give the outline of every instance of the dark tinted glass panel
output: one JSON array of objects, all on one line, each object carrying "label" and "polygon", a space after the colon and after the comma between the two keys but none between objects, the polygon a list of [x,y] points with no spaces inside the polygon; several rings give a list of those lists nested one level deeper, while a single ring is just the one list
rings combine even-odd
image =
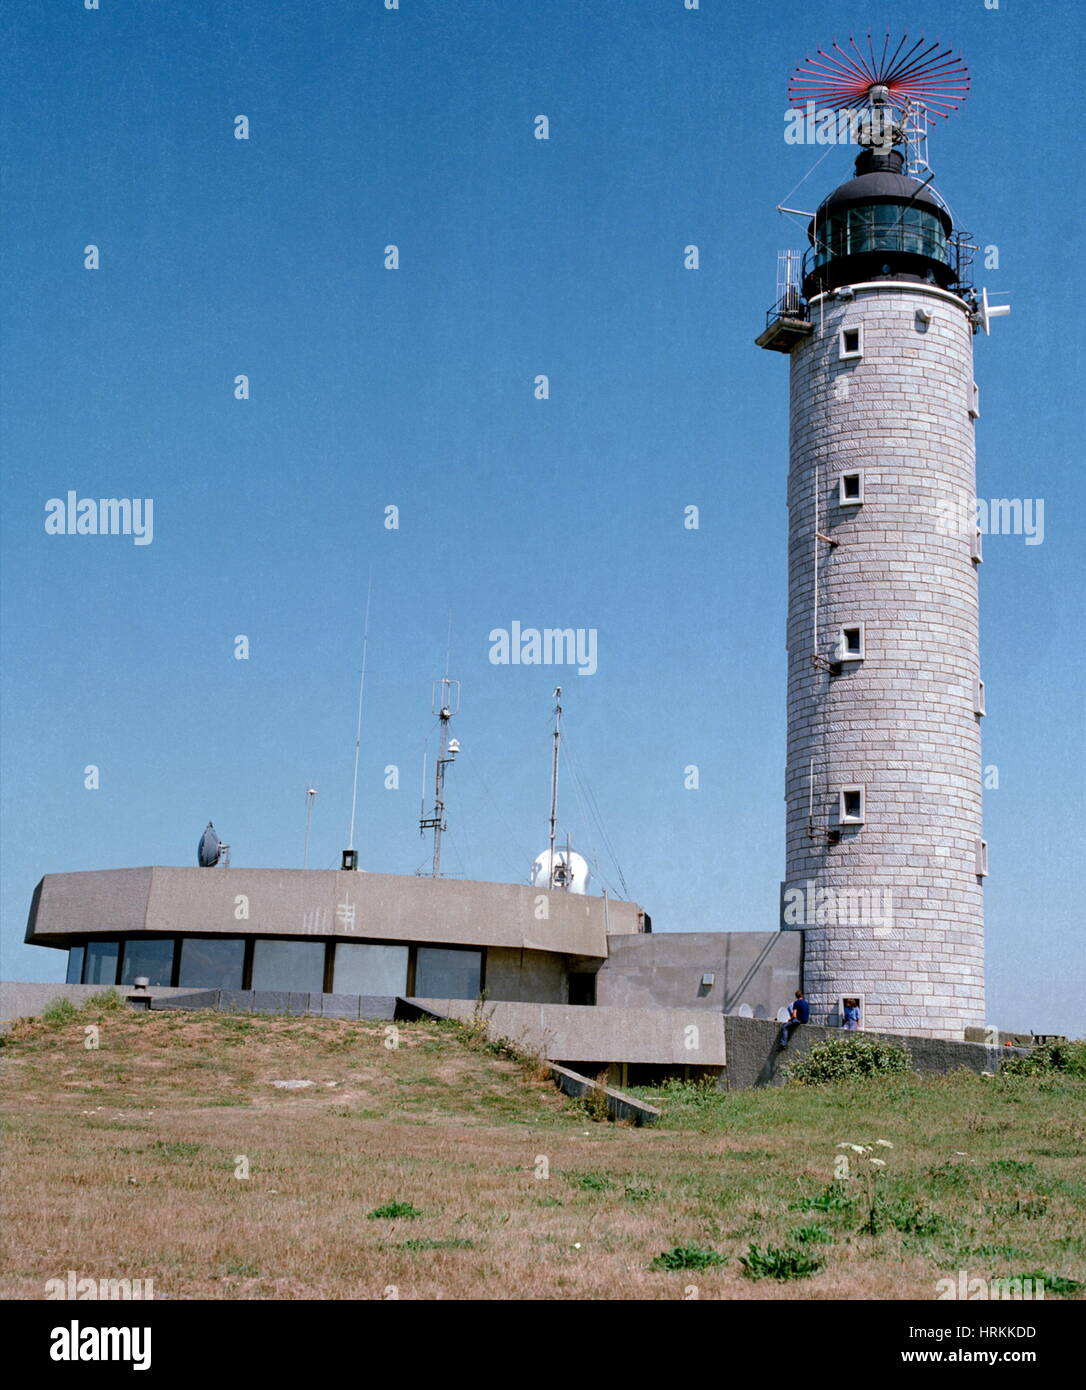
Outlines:
[{"label": "dark tinted glass panel", "polygon": [[252,989],[260,990],[323,992],[323,984],[325,949],[323,942],[301,941],[280,941],[259,939],[254,942]]},{"label": "dark tinted glass panel", "polygon": [[111,985],[116,983],[119,948],[119,941],[95,941],[87,943],[83,983]]},{"label": "dark tinted glass panel", "polygon": [[832,257],[882,250],[901,250],[924,255],[943,261],[947,260],[946,234],[939,219],[934,213],[920,208],[885,204],[851,209],[833,216],[819,231],[819,242],[816,263],[823,264]]},{"label": "dark tinted glass panel", "polygon": [[70,947],[67,967],[66,982],[78,984],[82,982],[82,972],[84,956],[84,946]]},{"label": "dark tinted glass panel", "polygon": [[476,999],[480,991],[482,955],[480,951],[419,947],[417,951],[415,993],[418,997]]},{"label": "dark tinted glass panel", "polygon": [[179,974],[179,985],[207,988],[242,989],[245,941],[238,938],[207,938],[189,937],[182,940]]},{"label": "dark tinted glass panel", "polygon": [[149,986],[171,985],[174,948],[174,938],[153,938],[149,939],[129,939],[124,944],[121,984],[132,986],[137,978],[146,976]]},{"label": "dark tinted glass panel", "polygon": [[338,993],[365,995],[390,996],[403,995],[406,991],[408,956],[408,946],[358,943],[341,943],[336,945],[333,984],[333,990]]}]

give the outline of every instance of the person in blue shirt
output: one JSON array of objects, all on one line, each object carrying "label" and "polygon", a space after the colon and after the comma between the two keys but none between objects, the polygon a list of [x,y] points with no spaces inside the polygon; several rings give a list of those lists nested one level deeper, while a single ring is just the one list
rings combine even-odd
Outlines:
[{"label": "person in blue shirt", "polygon": [[861,1016],[858,999],[853,998],[844,999],[844,1018],[843,1025],[844,1029],[852,1031],[858,1030]]},{"label": "person in blue shirt", "polygon": [[794,1001],[791,1007],[788,1020],[783,1024],[780,1033],[779,1045],[780,1049],[786,1049],[792,1032],[799,1026],[808,1022],[810,1010],[809,1004],[801,991],[797,989]]}]

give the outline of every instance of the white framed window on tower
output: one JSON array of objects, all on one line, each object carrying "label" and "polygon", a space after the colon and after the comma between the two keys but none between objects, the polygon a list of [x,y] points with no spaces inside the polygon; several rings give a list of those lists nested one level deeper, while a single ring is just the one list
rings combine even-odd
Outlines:
[{"label": "white framed window on tower", "polygon": [[841,474],[839,480],[839,505],[844,506],[859,505],[864,502],[864,475],[862,471],[850,471]]},{"label": "white framed window on tower", "polygon": [[988,863],[988,842],[982,838],[978,838],[975,843],[976,863],[976,867],[975,872],[978,877],[987,877],[989,872]]},{"label": "white framed window on tower", "polygon": [[970,418],[975,420],[980,417],[980,394],[979,387],[976,382],[972,382],[970,386],[968,414]]},{"label": "white framed window on tower", "polygon": [[839,822],[843,825],[854,825],[863,824],[865,820],[865,789],[861,786],[847,786],[841,788],[839,794]]},{"label": "white framed window on tower", "polygon": [[844,624],[840,627],[835,658],[839,661],[862,661],[865,657],[865,637],[864,626],[862,622]]},{"label": "white framed window on tower", "polygon": [[863,324],[843,326],[839,332],[839,360],[857,359],[863,356]]},{"label": "white framed window on tower", "polygon": [[970,557],[975,566],[983,563],[983,553],[982,532],[979,528],[975,528],[972,534],[970,546]]},{"label": "white framed window on tower", "polygon": [[985,685],[983,679],[977,678],[974,683],[974,713],[978,716],[982,716],[986,715]]}]

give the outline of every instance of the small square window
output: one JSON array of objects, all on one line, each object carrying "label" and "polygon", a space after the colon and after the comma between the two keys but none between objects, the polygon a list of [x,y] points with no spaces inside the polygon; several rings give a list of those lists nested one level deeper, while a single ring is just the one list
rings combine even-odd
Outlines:
[{"label": "small square window", "polygon": [[839,482],[839,505],[852,505],[863,504],[864,498],[863,473],[858,471],[841,474]]},{"label": "small square window", "polygon": [[844,359],[854,359],[863,356],[863,329],[860,325],[853,327],[846,327],[841,329],[839,335],[839,358]]},{"label": "small square window", "polygon": [[978,716],[984,716],[986,713],[985,694],[985,684],[983,680],[978,678],[974,683],[974,713]]},{"label": "small square window", "polygon": [[975,419],[980,417],[979,399],[980,400],[979,386],[974,381],[971,385],[969,411],[970,418]]},{"label": "small square window", "polygon": [[864,627],[862,623],[841,626],[837,649],[837,661],[850,661],[863,660],[865,655]]},{"label": "small square window", "polygon": [[976,842],[976,873],[978,877],[983,877],[988,875],[988,844],[986,840],[979,838]]},{"label": "small square window", "polygon": [[971,560],[975,564],[983,563],[982,531],[978,528],[973,531],[971,540],[970,551]]},{"label": "small square window", "polygon": [[865,994],[850,993],[838,996],[837,1005],[837,1019],[840,1027],[850,1031],[864,1031],[865,1001]]},{"label": "small square window", "polygon": [[863,824],[865,817],[865,802],[864,789],[860,787],[848,787],[840,789],[839,818],[841,824]]}]

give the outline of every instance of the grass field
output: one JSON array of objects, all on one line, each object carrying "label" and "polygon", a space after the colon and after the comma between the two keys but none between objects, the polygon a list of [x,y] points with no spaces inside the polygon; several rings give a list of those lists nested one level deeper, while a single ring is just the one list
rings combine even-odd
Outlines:
[{"label": "grass field", "polygon": [[[314,1019],[170,1012],[136,1013],[95,1004],[77,1013],[17,1023],[0,1047],[5,1127],[3,1296],[39,1300],[52,1277],[153,1278],[156,1295],[172,1298],[655,1299],[932,1299],[940,1277],[1045,1277],[1047,1298],[1086,1296],[1086,1083],[1063,1077],[903,1077],[727,1094],[682,1085],[641,1093],[664,1109],[658,1128],[637,1129],[596,1120],[530,1069],[453,1024],[388,1025]],[[302,1089],[277,1089],[275,1080],[312,1080]],[[871,1146],[863,1155],[839,1145]]]}]

